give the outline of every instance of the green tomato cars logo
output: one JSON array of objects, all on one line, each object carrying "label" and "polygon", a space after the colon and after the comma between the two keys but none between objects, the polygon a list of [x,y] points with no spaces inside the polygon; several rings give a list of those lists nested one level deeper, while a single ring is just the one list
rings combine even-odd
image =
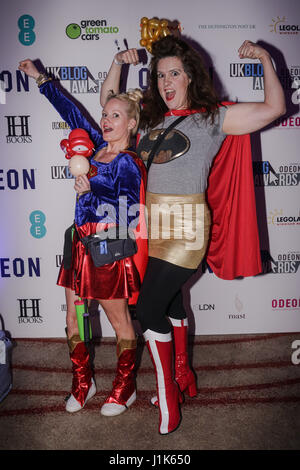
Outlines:
[{"label": "green tomato cars logo", "polygon": [[99,40],[102,34],[116,34],[119,32],[119,28],[116,26],[108,26],[107,21],[103,19],[101,20],[81,20],[80,24],[74,23],[70,23],[66,28],[66,35],[71,39],[76,39],[80,37],[83,40]]},{"label": "green tomato cars logo", "polygon": [[81,29],[79,25],[75,23],[72,23],[67,26],[66,31],[67,36],[71,39],[77,39],[81,34]]}]

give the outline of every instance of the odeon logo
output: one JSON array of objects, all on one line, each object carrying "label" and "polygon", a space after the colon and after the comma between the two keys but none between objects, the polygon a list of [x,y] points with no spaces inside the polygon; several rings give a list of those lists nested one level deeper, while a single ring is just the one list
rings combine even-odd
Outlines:
[{"label": "odeon logo", "polygon": [[[280,129],[300,129],[300,116],[295,116],[297,117],[290,116],[292,117],[284,118],[280,118],[278,119],[274,122],[275,128]],[[299,98],[300,96],[300,89],[299,91]]]},{"label": "odeon logo", "polygon": [[81,20],[80,24],[74,23],[70,23],[66,28],[66,35],[71,39],[78,39],[79,37],[83,40],[99,40],[102,34],[116,34],[119,32],[119,28],[116,26],[109,26],[106,19],[100,19],[102,20],[96,19],[98,20]]},{"label": "odeon logo", "polygon": [[275,310],[291,310],[300,309],[300,298],[293,297],[295,298],[276,298],[272,299],[272,309]]},{"label": "odeon logo", "polygon": [[36,169],[19,169],[21,170],[14,169],[10,169],[6,171],[0,168],[0,191],[8,189],[13,190],[17,190],[21,189],[26,190],[36,190],[36,177],[35,175]]},{"label": "odeon logo", "polygon": [[11,259],[12,258],[6,258],[2,257],[4,258],[0,258],[0,277],[5,278],[18,277],[16,278],[27,277],[41,277],[41,271],[40,262],[41,258],[38,257],[34,258],[30,257],[26,259],[19,257]]}]

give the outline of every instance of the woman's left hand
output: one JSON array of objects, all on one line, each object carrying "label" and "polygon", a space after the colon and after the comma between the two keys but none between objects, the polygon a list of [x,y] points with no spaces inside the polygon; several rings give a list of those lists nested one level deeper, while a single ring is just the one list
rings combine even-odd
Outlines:
[{"label": "woman's left hand", "polygon": [[75,181],[74,188],[78,194],[80,194],[84,192],[91,191],[90,183],[89,180],[86,175],[81,175],[77,177],[76,177]]},{"label": "woman's left hand", "polygon": [[268,52],[263,48],[255,43],[252,42],[248,40],[247,40],[243,42],[238,51],[239,56],[242,60],[247,58],[252,59],[260,59],[266,56],[269,56]]}]

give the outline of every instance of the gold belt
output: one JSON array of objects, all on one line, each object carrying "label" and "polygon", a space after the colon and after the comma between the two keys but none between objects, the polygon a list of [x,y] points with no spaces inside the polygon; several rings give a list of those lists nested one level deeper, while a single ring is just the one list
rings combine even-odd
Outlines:
[{"label": "gold belt", "polygon": [[202,260],[205,254],[209,237],[211,219],[209,209],[206,202],[204,193],[198,194],[179,195],[175,194],[157,194],[146,191],[146,204],[148,215],[149,256],[161,259],[185,268],[196,269]]}]

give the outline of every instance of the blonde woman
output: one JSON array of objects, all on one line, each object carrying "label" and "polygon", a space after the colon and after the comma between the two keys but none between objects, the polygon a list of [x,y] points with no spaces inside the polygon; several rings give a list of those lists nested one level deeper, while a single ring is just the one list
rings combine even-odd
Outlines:
[{"label": "blonde woman", "polygon": [[132,90],[125,94],[109,96],[102,112],[100,123],[101,132],[93,128],[77,107],[55,86],[50,78],[39,72],[31,60],[27,59],[19,63],[19,69],[35,79],[41,92],[50,102],[72,129],[81,128],[86,130],[94,144],[94,152],[90,159],[90,169],[88,174],[76,177],[74,188],[78,194],[75,212],[75,224],[76,230],[72,244],[72,265],[70,269],[61,268],[58,279],[58,284],[65,287],[67,304],[67,333],[73,372],[72,391],[66,403],[66,411],[73,412],[80,410],[96,392],[96,388],[91,369],[89,352],[84,342],[80,340],[74,303],[78,296],[84,299],[97,299],[105,312],[116,334],[117,340],[117,371],[112,390],[101,409],[102,415],[113,416],[124,412],[136,399],[134,373],[136,346],[136,338],[128,308],[128,301],[136,301],[146,263],[145,243],[138,243],[139,249],[137,255],[100,267],[95,267],[91,257],[79,239],[112,226],[135,227],[139,224],[138,210],[144,196],[145,172],[143,164],[129,146],[131,137],[138,129],[140,109],[139,102],[141,95],[140,90]]}]

